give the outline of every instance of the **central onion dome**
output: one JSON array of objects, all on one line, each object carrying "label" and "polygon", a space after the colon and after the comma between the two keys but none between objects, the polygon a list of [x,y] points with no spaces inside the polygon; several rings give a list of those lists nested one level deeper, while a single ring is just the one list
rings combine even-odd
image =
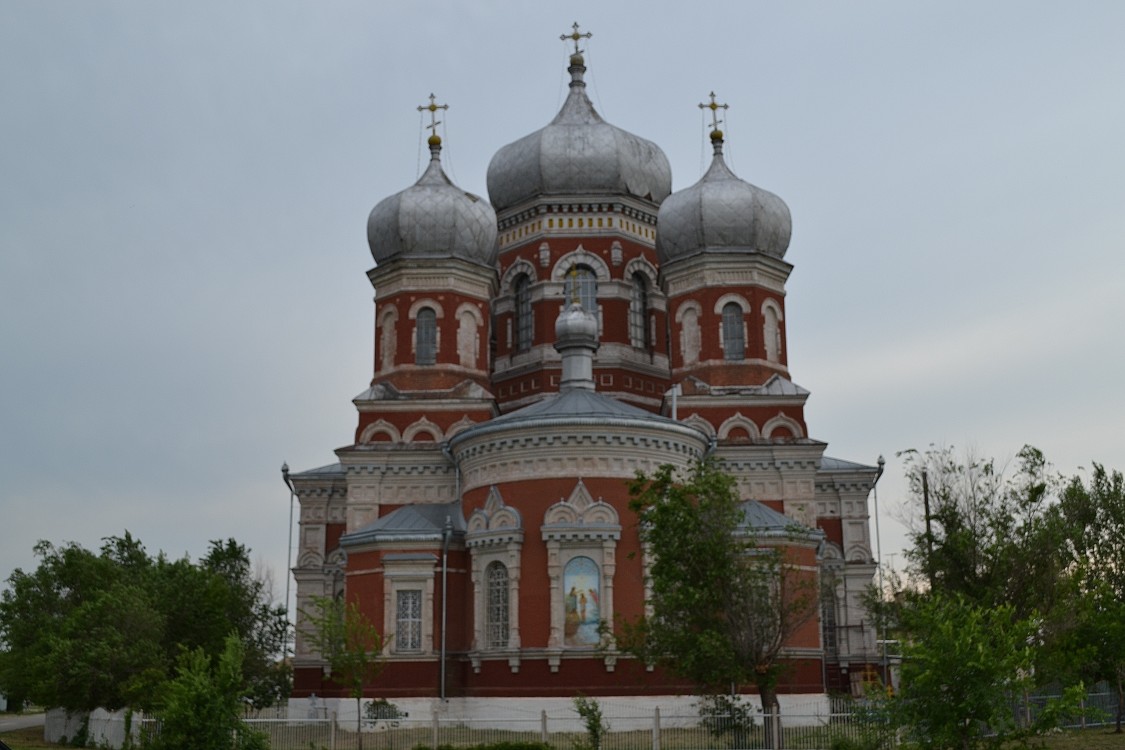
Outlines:
[{"label": "central onion dome", "polygon": [[502,211],[530,198],[540,195],[626,194],[660,203],[671,191],[671,169],[666,156],[657,145],[605,122],[597,113],[587,96],[583,77],[586,69],[582,55],[575,52],[570,59],[571,81],[569,95],[555,118],[545,127],[501,148],[492,159],[487,172],[487,185],[490,198],[497,211]]},{"label": "central onion dome", "polygon": [[723,139],[722,132],[716,128],[711,135],[715,155],[709,169],[697,183],[668,197],[658,211],[656,249],[659,261],[663,263],[703,252],[755,252],[782,259],[788,249],[792,226],[789,208],[777,195],[739,179],[725,163],[722,150]]},{"label": "central onion dome", "polygon": [[426,170],[414,185],[379,202],[369,214],[367,231],[370,250],[377,264],[396,258],[445,258],[454,257],[490,266],[495,263],[498,248],[496,215],[488,202],[455,186],[443,171],[440,160],[441,138],[434,134],[429,140],[431,159]]}]

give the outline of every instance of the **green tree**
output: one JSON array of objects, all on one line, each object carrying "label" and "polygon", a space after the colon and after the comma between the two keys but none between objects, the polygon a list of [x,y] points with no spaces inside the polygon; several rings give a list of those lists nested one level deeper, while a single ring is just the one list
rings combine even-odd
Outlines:
[{"label": "green tree", "polygon": [[1125,714],[1125,479],[1120,471],[1110,472],[1096,463],[1088,484],[1077,476],[1072,478],[1062,493],[1061,512],[1068,529],[1068,548],[1072,556],[1071,576],[1075,602],[1068,610],[1061,638],[1070,647],[1066,652],[1072,665],[1078,664],[1085,676],[1093,681],[1107,680],[1115,687],[1118,698],[1115,732],[1122,733],[1122,721]]},{"label": "green tree", "polygon": [[[1023,618],[1052,609],[1061,593],[1059,585],[1068,563],[1065,551],[1066,529],[1058,514],[1057,483],[1041,451],[1026,445],[1017,455],[1016,471],[1007,478],[991,459],[981,459],[970,454],[961,457],[951,448],[931,448],[923,453],[911,450],[898,454],[904,458],[916,515],[911,524],[911,547],[907,552],[915,573],[935,591],[959,595],[980,606],[1012,605],[1014,616]],[[926,519],[924,508],[928,501],[929,515]]]},{"label": "green tree", "polygon": [[241,718],[244,697],[242,666],[243,648],[240,636],[232,632],[225,641],[224,649],[217,659],[213,659],[201,648],[184,652],[179,659],[175,677],[164,685],[157,715],[160,720],[160,731],[154,741],[155,750],[181,750],[187,748],[198,750],[261,750],[270,747],[266,735],[251,729]]},{"label": "green tree", "polygon": [[40,562],[34,572],[13,571],[0,601],[0,689],[43,705],[84,712],[97,708],[150,708],[158,684],[172,677],[180,651],[199,649],[214,657],[223,651],[226,637],[233,630],[243,642],[245,657],[244,695],[260,703],[283,694],[288,669],[279,662],[287,625],[284,611],[270,604],[268,588],[250,574],[248,551],[234,542],[212,542],[211,554],[197,566],[185,558],[169,562],[163,555],[153,558],[127,531],[123,537],[108,537],[97,554],[73,543],[57,547],[44,541],[34,547]]},{"label": "green tree", "polygon": [[948,595],[934,594],[905,611],[904,623],[913,636],[904,646],[901,690],[887,705],[894,720],[920,748],[963,750],[987,746],[998,747],[1047,730],[1084,697],[1082,686],[1049,705],[1032,725],[1021,723],[1012,705],[1032,686],[1039,622],[1016,617],[1012,606],[980,607],[958,594]]},{"label": "green tree", "polygon": [[88,711],[100,706],[110,709],[125,707],[132,696],[145,694],[143,685],[155,675],[166,674],[165,654],[160,647],[164,615],[151,610],[146,594],[152,562],[137,541],[128,536],[107,540],[99,555],[72,543],[58,548],[44,541],[34,547],[41,563],[33,573],[15,570],[8,579],[9,587],[0,597],[0,640],[7,648],[0,656],[0,687],[42,705],[59,706],[71,711]]},{"label": "green tree", "polygon": [[355,602],[346,604],[342,599],[320,597],[313,599],[313,610],[302,610],[305,624],[301,631],[310,645],[328,665],[331,679],[346,690],[349,696],[356,700],[357,740],[362,750],[362,716],[361,703],[365,687],[381,673],[385,665],[382,653],[383,637]]},{"label": "green tree", "polygon": [[640,475],[630,485],[631,507],[638,515],[641,539],[651,559],[648,569],[651,594],[648,603],[652,615],[618,623],[617,642],[625,650],[696,682],[706,692],[714,693],[750,683],[757,687],[767,716],[767,734],[776,744],[778,723],[769,718],[778,711],[777,685],[782,667],[778,657],[784,642],[816,614],[816,578],[792,564],[782,549],[761,547],[746,527],[733,479],[710,461],[696,463],[687,477],[679,478],[671,466],[661,466],[652,477]]}]

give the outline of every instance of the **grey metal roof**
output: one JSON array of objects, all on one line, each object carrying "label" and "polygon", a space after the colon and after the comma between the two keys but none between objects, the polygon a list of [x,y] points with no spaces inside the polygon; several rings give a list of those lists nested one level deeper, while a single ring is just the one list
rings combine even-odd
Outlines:
[{"label": "grey metal roof", "polygon": [[778,512],[756,500],[747,500],[741,504],[742,518],[740,526],[748,529],[752,535],[762,537],[823,537],[823,531],[806,526]]},{"label": "grey metal roof", "polygon": [[488,192],[493,205],[499,211],[538,195],[625,194],[649,199],[659,203],[671,192],[671,169],[666,156],[656,144],[607,123],[599,116],[586,94],[583,76],[586,69],[580,54],[571,57],[571,80],[569,95],[555,118],[545,127],[501,148],[491,160],[487,174]]},{"label": "grey metal roof", "polygon": [[438,504],[417,504],[405,505],[381,517],[364,527],[341,537],[341,547],[384,540],[429,542],[440,541],[446,518],[450,519],[454,535],[463,535],[467,526],[459,502]]},{"label": "grey metal roof", "polygon": [[680,424],[672,420],[591,390],[575,389],[550,396],[541,401],[518,410],[492,419],[486,425],[512,425],[520,422],[551,421],[589,418],[602,419],[617,419],[640,420],[657,424]]},{"label": "grey metal roof", "polygon": [[339,463],[332,464],[289,474],[293,478],[341,477],[345,476],[346,472],[343,466]]},{"label": "grey metal roof", "polygon": [[757,252],[782,260],[787,250],[792,227],[789,209],[781,198],[738,178],[725,163],[722,153],[722,140],[714,140],[715,152],[711,166],[701,179],[690,187],[672,194],[664,201],[658,212],[656,250],[661,263],[702,252]]},{"label": "grey metal roof", "polygon": [[494,264],[498,250],[496,214],[488,202],[455,186],[442,170],[440,159],[440,144],[433,144],[431,148],[432,158],[426,170],[414,185],[381,201],[371,211],[368,221],[368,238],[370,249],[377,264],[397,257],[420,258],[442,258],[455,257],[490,266]]},{"label": "grey metal roof", "polygon": [[715,386],[705,382],[693,376],[688,377],[692,382],[692,387],[699,391],[719,395],[749,395],[772,396],[806,396],[811,395],[809,391],[780,375],[774,374],[762,385],[727,385]]},{"label": "grey metal roof", "polygon": [[613,425],[630,426],[647,425],[664,429],[697,438],[705,445],[708,439],[700,430],[672,419],[638,408],[592,390],[574,389],[547,397],[543,400],[467,429],[454,436],[450,442],[456,444],[470,438],[525,425],[545,428],[554,427],[576,427],[587,428],[591,431]]},{"label": "grey metal roof", "polygon": [[878,471],[877,467],[827,456],[823,456],[821,460],[820,471]]}]

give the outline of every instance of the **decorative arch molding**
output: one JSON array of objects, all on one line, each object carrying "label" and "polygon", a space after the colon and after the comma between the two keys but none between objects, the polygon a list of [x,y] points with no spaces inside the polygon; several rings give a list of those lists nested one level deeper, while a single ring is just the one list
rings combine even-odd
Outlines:
[{"label": "decorative arch molding", "polygon": [[646,277],[652,289],[658,289],[658,273],[655,267],[648,261],[641,257],[630,260],[624,268],[624,279],[631,279],[635,273],[640,273]]},{"label": "decorative arch molding", "polygon": [[844,555],[842,549],[835,542],[825,541],[821,549],[821,560],[824,564],[835,567],[844,562]]},{"label": "decorative arch molding", "polygon": [[513,294],[515,281],[521,275],[526,274],[532,284],[538,281],[536,270],[533,264],[524,259],[519,259],[506,271],[501,278],[501,287],[507,294]]},{"label": "decorative arch molding", "polygon": [[[506,657],[511,671],[517,674],[520,665],[519,588],[521,573],[521,550],[524,537],[522,518],[517,508],[506,505],[498,488],[492,485],[483,507],[473,511],[467,522],[466,543],[471,555],[471,579],[473,586],[474,616],[473,642],[470,652],[470,660],[475,672],[479,673],[484,658]],[[497,565],[503,566],[507,575],[507,590],[490,591],[488,569]],[[488,630],[498,616],[506,618],[507,643],[495,643]]]},{"label": "decorative arch molding", "polygon": [[336,548],[326,558],[325,565],[329,567],[337,567],[342,570],[346,566],[347,558],[346,552],[342,549]]},{"label": "decorative arch molding", "polygon": [[615,539],[619,537],[620,529],[618,512],[612,506],[600,499],[595,501],[580,478],[569,497],[554,504],[548,508],[544,517],[543,528],[544,540],[571,527],[583,527],[579,531],[589,530],[593,534],[611,534]]},{"label": "decorative arch molding", "polygon": [[557,282],[563,282],[569,269],[575,265],[582,265],[588,267],[593,271],[598,282],[606,282],[610,280],[609,268],[599,256],[585,250],[581,244],[575,250],[560,257],[555,263],[551,270],[551,280]]},{"label": "decorative arch molding", "polygon": [[784,319],[783,312],[779,303],[774,298],[767,298],[761,305],[761,312],[764,316],[767,310],[772,310],[776,315],[779,321]]},{"label": "decorative arch molding", "polygon": [[703,432],[710,437],[716,437],[716,431],[713,425],[707,420],[697,413],[693,413],[685,419],[681,420],[684,424],[691,426]]},{"label": "decorative arch molding", "polygon": [[731,431],[739,429],[743,429],[747,432],[747,437],[752,440],[761,438],[761,434],[756,424],[750,419],[738,412],[736,414],[728,418],[719,427],[717,436],[721,439],[730,439]]},{"label": "decorative arch molding", "polygon": [[690,312],[694,312],[697,317],[702,315],[702,307],[696,300],[687,300],[678,306],[675,313],[674,318],[677,323],[682,323],[686,313]]},{"label": "decorative arch molding", "polygon": [[849,546],[846,558],[848,562],[859,563],[865,563],[870,562],[870,556],[866,548],[863,544],[857,542]]},{"label": "decorative arch molding", "polygon": [[443,433],[440,427],[435,423],[423,416],[407,427],[403,434],[403,441],[408,443],[417,441],[418,436],[422,434],[427,434],[434,442],[441,442],[443,439]]},{"label": "decorative arch molding", "polygon": [[506,505],[498,488],[493,486],[490,490],[484,506],[473,511],[467,523],[466,542],[469,549],[508,543],[512,541],[522,542],[524,533],[521,515],[517,508]]},{"label": "decorative arch molding", "polygon": [[724,307],[728,304],[734,303],[740,306],[744,315],[751,311],[752,307],[745,297],[741,295],[733,293],[729,293],[721,296],[716,302],[714,308],[715,315],[721,315]]},{"label": "decorative arch molding", "polygon": [[475,421],[471,419],[466,415],[449,427],[445,433],[446,441],[457,434],[475,425]]},{"label": "decorative arch molding", "polygon": [[444,313],[441,303],[432,298],[427,297],[416,300],[410,307],[408,313],[408,317],[412,320],[416,319],[418,311],[427,307],[433,310],[437,319],[443,319]]},{"label": "decorative arch molding", "polygon": [[378,435],[386,435],[390,442],[403,442],[402,436],[397,428],[392,424],[384,419],[380,419],[366,426],[361,434],[359,442],[362,444],[376,442],[375,437]]},{"label": "decorative arch molding", "polygon": [[804,434],[800,424],[792,418],[780,412],[776,416],[767,421],[762,428],[762,435],[767,439],[772,439],[774,431],[783,428],[788,430],[793,438],[803,438]]},{"label": "decorative arch molding", "polygon": [[478,326],[483,325],[484,321],[484,318],[477,305],[468,302],[464,302],[458,306],[455,313],[455,317],[460,318],[463,314],[468,313],[474,319]]},{"label": "decorative arch molding", "polygon": [[324,562],[323,556],[318,552],[314,550],[306,550],[298,557],[297,564],[297,568],[318,568],[323,566]]}]

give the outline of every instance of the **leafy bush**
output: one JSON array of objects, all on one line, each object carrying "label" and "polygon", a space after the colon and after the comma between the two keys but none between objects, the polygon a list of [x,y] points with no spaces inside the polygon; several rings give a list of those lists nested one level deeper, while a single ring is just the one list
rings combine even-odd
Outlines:
[{"label": "leafy bush", "polygon": [[726,738],[732,747],[741,748],[748,747],[750,735],[755,726],[753,707],[737,695],[719,694],[701,696],[699,707],[701,722],[711,735],[717,738]]}]

